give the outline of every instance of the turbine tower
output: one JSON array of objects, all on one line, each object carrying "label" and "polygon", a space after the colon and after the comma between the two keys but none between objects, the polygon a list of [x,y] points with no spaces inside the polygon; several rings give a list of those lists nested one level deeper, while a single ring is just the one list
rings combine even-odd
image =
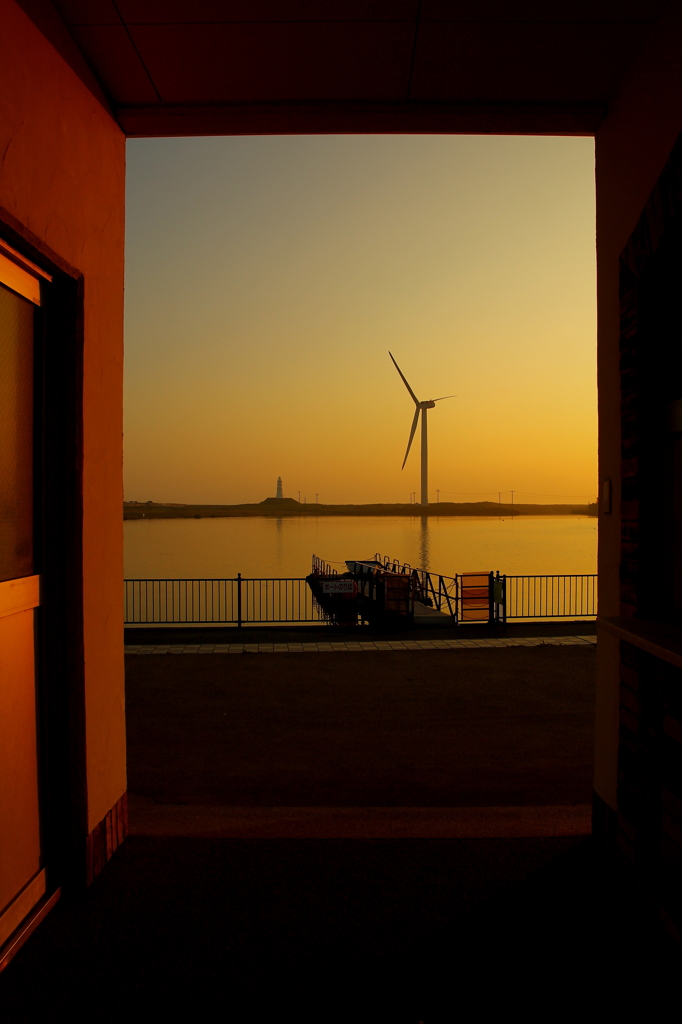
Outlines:
[{"label": "turbine tower", "polygon": [[389,351],[390,357],[415,404],[416,408],[404,460],[401,469],[405,466],[421,414],[421,505],[428,505],[428,441],[427,410],[435,407],[435,402],[456,397],[457,396],[445,396],[441,398],[420,402],[411,388],[391,352]]}]

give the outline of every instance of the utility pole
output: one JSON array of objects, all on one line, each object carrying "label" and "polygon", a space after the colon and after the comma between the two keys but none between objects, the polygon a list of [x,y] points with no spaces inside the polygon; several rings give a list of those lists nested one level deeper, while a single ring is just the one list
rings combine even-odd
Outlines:
[{"label": "utility pole", "polygon": [[298,501],[300,505],[301,497],[301,492],[299,489],[298,494]]},{"label": "utility pole", "polygon": [[512,514],[512,518],[513,520],[514,512],[514,490],[512,490],[511,493],[511,500]]},{"label": "utility pole", "polygon": [[437,489],[437,503],[441,502],[440,501],[440,491],[441,490]]},{"label": "utility pole", "polygon": [[318,504],[318,498],[319,496],[316,492],[315,499],[315,503]]}]

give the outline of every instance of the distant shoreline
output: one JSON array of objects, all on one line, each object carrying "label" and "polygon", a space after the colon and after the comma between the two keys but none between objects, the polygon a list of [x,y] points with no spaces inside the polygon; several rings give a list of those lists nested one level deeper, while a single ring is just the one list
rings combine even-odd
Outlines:
[{"label": "distant shoreline", "polygon": [[460,503],[440,502],[424,507],[412,504],[396,504],[332,505],[299,503],[293,499],[269,500],[256,504],[224,505],[202,505],[123,502],[123,520],[150,519],[231,518],[257,517],[276,518],[313,517],[331,516],[342,517],[374,516],[379,517],[434,517],[483,516],[498,517],[551,515],[566,516],[574,515],[597,517],[597,503],[549,505],[527,504],[500,504],[493,502]]}]

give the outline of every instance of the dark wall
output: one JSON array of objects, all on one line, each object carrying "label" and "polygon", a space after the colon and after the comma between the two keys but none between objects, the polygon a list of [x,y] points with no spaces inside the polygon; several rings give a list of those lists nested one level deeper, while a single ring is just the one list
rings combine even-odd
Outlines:
[{"label": "dark wall", "polygon": [[618,848],[636,873],[649,899],[656,904],[674,933],[682,936],[682,670],[623,642],[621,646],[621,692],[617,838]]},{"label": "dark wall", "polygon": [[682,303],[682,143],[678,142],[621,259],[621,411],[622,473],[621,614],[666,622],[675,621],[682,610]]}]

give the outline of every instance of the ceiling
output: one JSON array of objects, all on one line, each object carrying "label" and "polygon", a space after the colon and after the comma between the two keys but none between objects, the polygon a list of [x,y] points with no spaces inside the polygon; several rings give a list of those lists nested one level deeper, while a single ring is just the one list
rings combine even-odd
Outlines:
[{"label": "ceiling", "polygon": [[666,4],[665,0],[341,0],[51,0],[19,0],[23,7],[94,91],[100,90],[124,131],[131,136],[212,134],[412,131],[586,133],[595,131],[632,57]]}]

